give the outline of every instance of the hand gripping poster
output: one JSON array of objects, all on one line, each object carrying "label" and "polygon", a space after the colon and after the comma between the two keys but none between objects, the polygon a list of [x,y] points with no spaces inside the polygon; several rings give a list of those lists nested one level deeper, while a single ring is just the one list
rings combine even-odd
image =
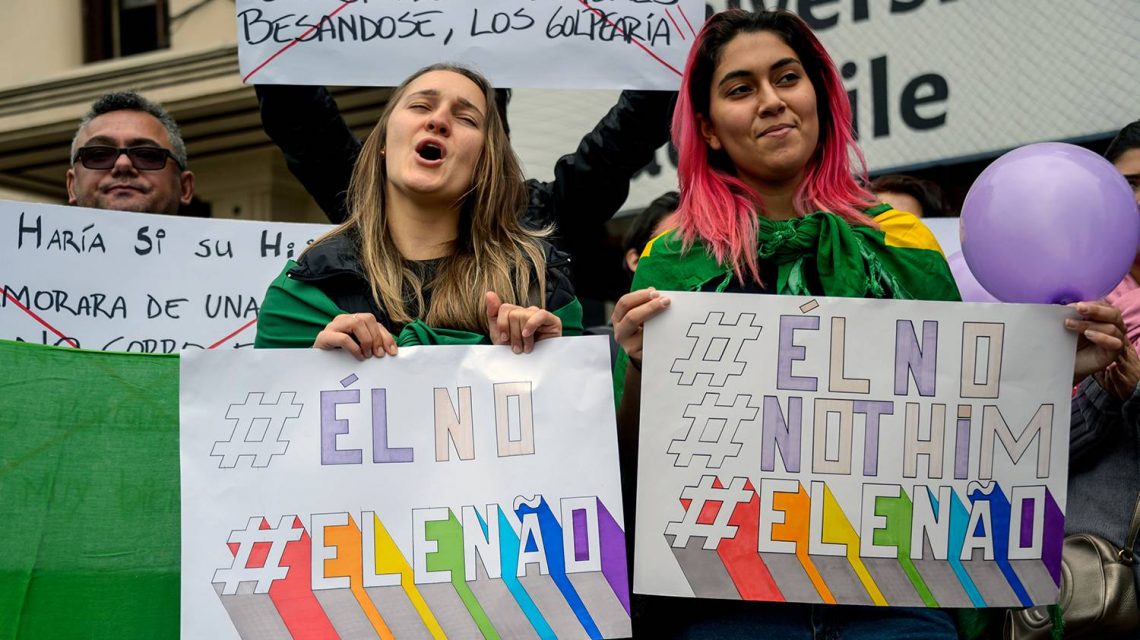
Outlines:
[{"label": "hand gripping poster", "polygon": [[1017,607],[1056,602],[1059,590],[1075,337],[1062,328],[1067,309],[1040,305],[1001,305],[670,292],[672,307],[647,325],[641,406],[634,592],[686,597],[911,607]]},{"label": "hand gripping poster", "polygon": [[302,350],[235,352],[184,352],[181,364],[182,638],[616,638],[630,635],[630,606],[608,346],[604,338],[561,338],[540,343],[533,354],[519,355],[499,346],[439,346],[402,348],[397,356],[358,362],[345,353]]}]

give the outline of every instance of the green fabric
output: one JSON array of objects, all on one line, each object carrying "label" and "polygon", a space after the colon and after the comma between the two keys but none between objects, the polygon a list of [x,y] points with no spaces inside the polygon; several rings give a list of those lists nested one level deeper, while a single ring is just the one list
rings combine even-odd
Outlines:
[{"label": "green fabric", "polygon": [[180,551],[178,357],[173,356],[94,352],[0,341],[0,566],[0,640],[19,638],[175,638],[179,629]]},{"label": "green fabric", "polygon": [[[761,262],[774,262],[778,267],[774,291],[780,295],[826,296],[960,301],[960,296],[944,256],[937,250],[890,246],[883,230],[862,226],[852,226],[834,214],[822,211],[787,221],[760,220],[757,242],[757,255]],[[666,291],[699,291],[714,283],[716,292],[726,290],[735,276],[731,264],[720,264],[700,241],[686,248],[678,231],[674,230],[656,239],[638,263],[631,290],[651,287]],[[614,374],[615,399],[620,404],[628,358],[623,350],[619,355]],[[865,211],[873,217],[889,211],[889,205],[880,205]]]},{"label": "green fabric", "polygon": [[[255,341],[255,348],[308,348],[312,346],[318,333],[336,316],[347,312],[341,309],[323,292],[316,286],[288,277],[288,272],[298,265],[290,260],[268,289],[259,312],[257,335]],[[489,344],[490,340],[486,335],[461,330],[431,327],[420,320],[415,320],[403,328],[396,337],[397,346],[436,345],[462,345]],[[551,312],[562,320],[563,335],[572,336],[581,335],[583,308],[575,297],[571,302]]]}]

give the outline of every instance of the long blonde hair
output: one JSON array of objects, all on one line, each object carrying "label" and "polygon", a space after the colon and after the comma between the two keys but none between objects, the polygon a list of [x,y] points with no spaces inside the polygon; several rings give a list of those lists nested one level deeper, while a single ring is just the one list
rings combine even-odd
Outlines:
[{"label": "long blonde hair", "polygon": [[[456,65],[438,64],[419,69],[394,90],[382,115],[365,142],[355,165],[347,196],[349,219],[320,240],[355,230],[360,242],[360,261],[369,282],[374,299],[395,325],[404,325],[416,319],[408,305],[414,301],[418,316],[432,326],[487,333],[484,292],[495,291],[505,303],[545,307],[545,253],[538,239],[549,235],[550,229],[530,230],[523,227],[520,219],[529,198],[523,174],[495,102],[495,92],[487,80],[475,72]],[[459,224],[453,252],[441,261],[431,282],[425,282],[400,253],[393,240],[385,210],[385,189],[388,179],[383,152],[389,118],[411,82],[430,71],[450,71],[468,78],[482,90],[486,99],[485,139],[470,189],[461,196]],[[423,290],[429,283],[432,288],[430,304],[425,310]]]}]

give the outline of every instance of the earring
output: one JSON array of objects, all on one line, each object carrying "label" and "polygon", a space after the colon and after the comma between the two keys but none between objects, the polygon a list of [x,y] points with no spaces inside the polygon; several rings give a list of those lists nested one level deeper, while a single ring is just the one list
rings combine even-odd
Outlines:
[{"label": "earring", "polygon": [[382,148],[379,152],[380,157],[383,158],[385,157],[386,150]]}]

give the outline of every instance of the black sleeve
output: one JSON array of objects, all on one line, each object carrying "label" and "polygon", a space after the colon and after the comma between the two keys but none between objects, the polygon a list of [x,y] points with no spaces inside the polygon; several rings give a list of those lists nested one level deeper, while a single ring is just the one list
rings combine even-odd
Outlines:
[{"label": "black sleeve", "polygon": [[652,160],[654,152],[668,141],[675,92],[659,91],[623,91],[615,105],[581,141],[576,151],[559,159],[555,165],[553,181],[548,183],[530,182],[531,204],[527,213],[527,224],[535,226],[554,225],[559,238],[569,242],[570,249],[581,240],[602,235],[602,225],[617,212],[628,196],[630,181],[636,172]]},{"label": "black sleeve", "polygon": [[290,170],[333,223],[338,224],[344,221],[348,215],[345,198],[353,167],[362,145],[345,123],[333,98],[324,87],[277,85],[255,85],[263,128],[272,141],[282,150]]},{"label": "black sleeve", "polygon": [[[1070,443],[1070,468],[1077,468],[1091,463],[1098,459],[1104,446],[1122,435],[1124,419],[1121,401],[1104,389],[1090,376],[1081,383],[1071,402]],[[1140,391],[1129,400],[1130,418],[1134,421]]]}]

